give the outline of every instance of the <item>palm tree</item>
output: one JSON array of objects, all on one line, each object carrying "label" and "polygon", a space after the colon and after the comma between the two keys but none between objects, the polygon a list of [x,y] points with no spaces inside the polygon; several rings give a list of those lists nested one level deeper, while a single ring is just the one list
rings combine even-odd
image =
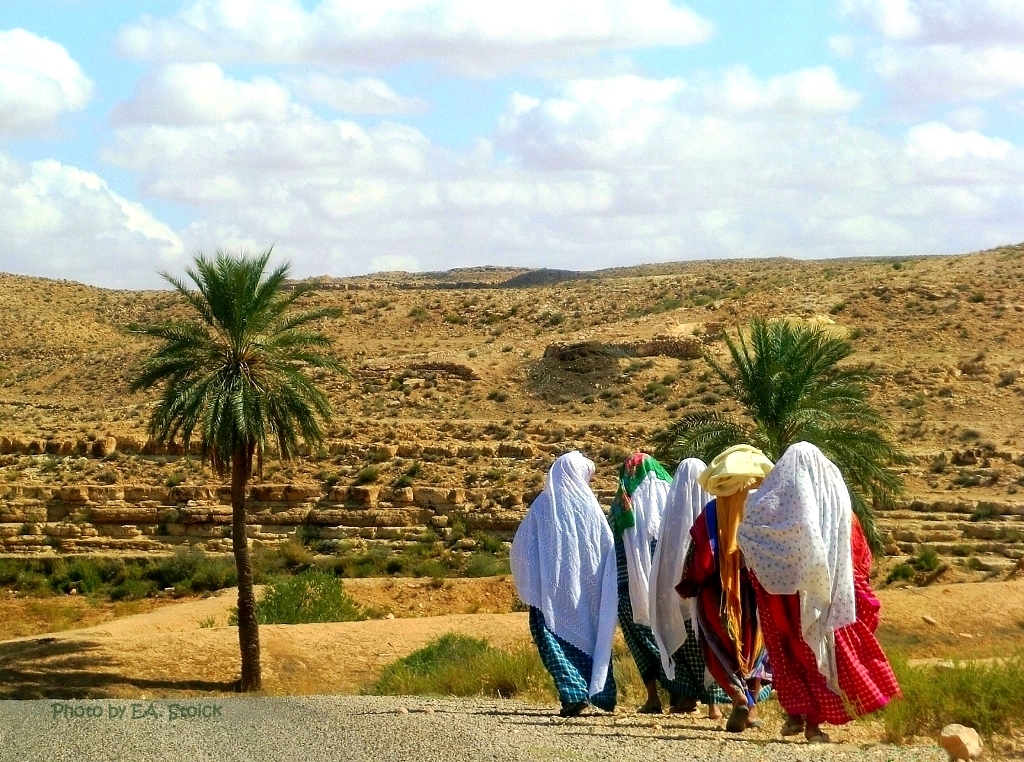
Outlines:
[{"label": "palm tree", "polygon": [[869,368],[839,364],[851,354],[851,344],[831,330],[784,320],[755,319],[750,322],[748,338],[742,333],[725,339],[735,369],[729,371],[707,353],[704,359],[726,387],[728,395],[739,403],[743,414],[738,419],[707,408],[687,415],[654,436],[658,454],[669,461],[698,456],[707,462],[733,444],[748,443],[760,448],[771,460],[777,460],[789,445],[802,440],[813,443],[840,468],[850,488],[853,507],[875,549],[881,546],[871,507],[890,507],[903,490],[902,478],[891,466],[907,462],[907,457],[889,440],[887,426],[868,401],[868,384],[876,381]]},{"label": "palm tree", "polygon": [[231,474],[232,538],[238,581],[238,624],[242,666],[241,689],[247,691],[261,689],[259,635],[246,528],[246,489],[255,465],[260,472],[266,450],[273,445],[283,460],[296,454],[301,440],[316,446],[325,438],[321,422],[331,419],[330,401],[307,374],[309,369],[340,369],[336,361],[324,352],[331,344],[325,335],[308,327],[311,322],[340,314],[337,310],[323,309],[294,313],[288,309],[311,289],[300,287],[289,292],[281,291],[289,271],[287,264],[267,273],[270,249],[258,256],[218,254],[212,259],[197,254],[193,267],[186,271],[195,289],[167,274],[163,275],[199,319],[179,320],[141,328],[137,332],[163,341],[162,345],[142,363],[131,385],[133,392],[163,384],[162,395],[152,413],[148,431],[154,440],[167,443],[179,441],[187,448],[196,437],[203,460],[209,462],[217,475]]}]

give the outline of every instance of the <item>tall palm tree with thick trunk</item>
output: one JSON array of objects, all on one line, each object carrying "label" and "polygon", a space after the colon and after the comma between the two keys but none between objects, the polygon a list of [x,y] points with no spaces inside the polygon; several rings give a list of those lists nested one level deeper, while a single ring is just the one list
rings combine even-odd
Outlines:
[{"label": "tall palm tree with thick trunk", "polygon": [[238,625],[242,667],[240,688],[244,691],[261,690],[260,644],[246,526],[246,488],[255,468],[261,470],[265,452],[273,446],[283,460],[297,454],[301,442],[314,446],[324,442],[323,422],[329,421],[332,413],[328,398],[307,373],[312,369],[341,369],[329,354],[330,340],[309,324],[341,314],[332,308],[295,312],[290,309],[310,288],[283,289],[289,272],[287,264],[267,272],[271,251],[255,256],[218,253],[211,259],[198,254],[187,272],[191,285],[164,273],[165,278],[195,313],[194,320],[178,320],[137,329],[163,343],[143,361],[131,385],[133,392],[162,385],[162,396],[152,412],[148,432],[156,442],[181,442],[186,448],[197,439],[201,456],[220,475],[231,474],[232,540],[238,579]]},{"label": "tall palm tree with thick trunk", "polygon": [[907,456],[890,440],[886,424],[870,404],[868,385],[876,380],[868,368],[842,363],[853,351],[848,341],[830,329],[784,320],[753,319],[747,332],[725,339],[734,368],[729,370],[706,352],[705,360],[724,385],[728,395],[741,405],[741,416],[733,417],[707,408],[684,416],[654,436],[658,454],[672,461],[694,456],[709,461],[733,444],[748,443],[760,448],[774,462],[794,442],[805,441],[815,444],[839,467],[849,485],[853,507],[875,549],[881,546],[871,507],[890,507],[903,490],[902,479],[893,466],[907,462]]}]

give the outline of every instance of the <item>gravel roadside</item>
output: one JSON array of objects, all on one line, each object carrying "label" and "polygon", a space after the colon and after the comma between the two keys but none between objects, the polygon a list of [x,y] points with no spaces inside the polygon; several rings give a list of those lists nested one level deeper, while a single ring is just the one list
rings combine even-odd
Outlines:
[{"label": "gravel roadside", "polygon": [[631,762],[698,760],[872,760],[891,762],[946,759],[937,747],[898,747],[875,744],[812,746],[773,739],[764,731],[749,737],[728,736],[705,721],[686,716],[589,715],[566,721],[553,716],[553,709],[504,701],[345,696],[309,696],[305,697],[208,699],[171,701],[114,700],[0,702],[0,762],[88,762],[106,760],[122,762],[295,760],[302,761],[456,762],[478,760],[609,760],[630,758]]}]

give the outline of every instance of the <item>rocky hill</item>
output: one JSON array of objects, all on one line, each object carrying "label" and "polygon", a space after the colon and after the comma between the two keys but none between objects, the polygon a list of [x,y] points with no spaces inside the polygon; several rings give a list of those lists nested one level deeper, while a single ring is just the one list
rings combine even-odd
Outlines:
[{"label": "rocky hill", "polygon": [[[915,461],[907,470],[908,501],[888,522],[893,554],[932,544],[952,556],[985,553],[1003,565],[1018,554],[1024,529],[1024,244],[960,256],[902,259],[804,261],[772,259],[669,263],[575,275],[561,270],[478,268],[450,273],[386,273],[349,279],[321,278],[308,306],[337,305],[345,311],[324,325],[349,372],[319,379],[335,403],[328,446],[292,463],[269,462],[263,481],[303,490],[301,503],[341,505],[331,488],[379,487],[373,500],[433,511],[415,498],[415,489],[459,495],[461,510],[495,516],[516,516],[540,485],[551,457],[574,446],[598,463],[597,489],[611,491],[617,462],[675,417],[703,406],[732,409],[701,358],[702,351],[723,355],[722,331],[733,331],[753,314],[835,322],[855,346],[855,361],[872,364],[880,380],[873,399]],[[108,291],[73,283],[0,275],[0,508],[38,499],[41,505],[91,505],[86,498],[60,501],[64,489],[111,487],[123,503],[132,490],[209,487],[205,495],[216,504],[217,480],[194,459],[147,442],[145,421],[153,398],[126,391],[132,369],[149,347],[130,327],[185,314],[170,292]],[[25,547],[51,547],[45,525],[12,509],[0,516],[0,532]],[[166,532],[166,518],[151,522],[153,536]],[[429,525],[436,512],[417,516],[416,526]]]}]

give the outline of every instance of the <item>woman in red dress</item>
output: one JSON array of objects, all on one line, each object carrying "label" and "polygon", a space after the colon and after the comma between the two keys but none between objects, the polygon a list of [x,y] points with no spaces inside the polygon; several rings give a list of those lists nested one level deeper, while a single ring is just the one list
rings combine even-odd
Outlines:
[{"label": "woman in red dress", "polygon": [[801,442],[790,447],[749,502],[737,537],[753,577],[759,616],[779,700],[789,717],[781,732],[785,736],[803,732],[809,742],[826,742],[830,739],[820,730],[821,723],[842,724],[883,707],[900,693],[896,678],[874,634],[878,623],[880,603],[870,589],[871,552],[859,522],[851,511],[849,494],[838,468],[813,445]]}]

